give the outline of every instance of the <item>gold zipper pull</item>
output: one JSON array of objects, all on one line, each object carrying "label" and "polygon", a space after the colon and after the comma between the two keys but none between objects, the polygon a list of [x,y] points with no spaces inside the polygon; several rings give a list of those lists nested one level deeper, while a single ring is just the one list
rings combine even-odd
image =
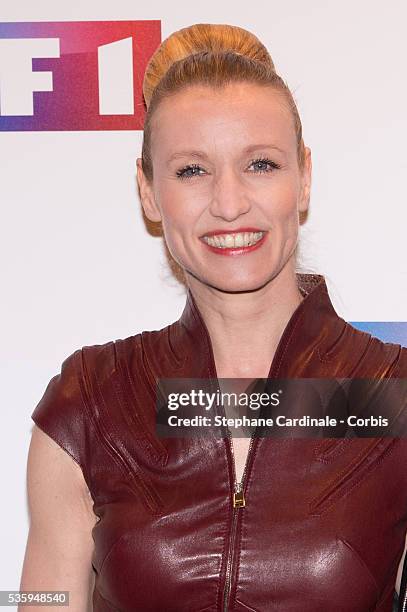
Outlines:
[{"label": "gold zipper pull", "polygon": [[243,487],[241,481],[240,483],[236,483],[234,495],[233,493],[233,507],[244,507],[245,505],[245,500],[243,492]]}]

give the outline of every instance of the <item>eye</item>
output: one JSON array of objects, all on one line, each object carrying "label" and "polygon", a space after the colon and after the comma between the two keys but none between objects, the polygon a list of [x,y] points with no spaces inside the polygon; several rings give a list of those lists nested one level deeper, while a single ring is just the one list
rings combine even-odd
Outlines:
[{"label": "eye", "polygon": [[[282,167],[268,158],[258,158],[251,161],[249,165],[257,165],[257,170],[255,170],[255,173],[266,173],[271,172],[276,169],[280,169]],[[195,177],[200,175],[198,170],[204,170],[197,164],[189,164],[184,167],[176,172],[176,176],[181,179],[187,179]]]},{"label": "eye", "polygon": [[[199,175],[198,171],[202,168],[197,164],[190,164],[181,169],[176,172],[176,176],[181,179],[186,179],[191,178],[195,176],[199,176]],[[191,171],[194,173],[189,173]]]},{"label": "eye", "polygon": [[263,173],[272,172],[272,170],[276,169],[280,169],[281,167],[280,165],[267,158],[257,158],[259,159],[252,160],[249,165],[257,165],[257,170],[255,170],[255,173]]}]

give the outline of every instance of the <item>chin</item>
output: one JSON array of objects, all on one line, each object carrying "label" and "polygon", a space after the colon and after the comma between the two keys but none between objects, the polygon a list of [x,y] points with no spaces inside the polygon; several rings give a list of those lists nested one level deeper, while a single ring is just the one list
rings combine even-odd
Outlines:
[{"label": "chin", "polygon": [[270,281],[270,274],[266,278],[238,279],[229,278],[227,279],[223,278],[218,280],[214,279],[206,279],[205,283],[221,291],[229,293],[248,292],[259,290]]}]

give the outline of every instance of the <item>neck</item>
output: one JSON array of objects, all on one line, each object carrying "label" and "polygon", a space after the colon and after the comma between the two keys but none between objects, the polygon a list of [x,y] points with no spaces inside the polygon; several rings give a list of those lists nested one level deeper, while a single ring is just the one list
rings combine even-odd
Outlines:
[{"label": "neck", "polygon": [[191,278],[189,282],[189,287],[210,335],[218,377],[266,378],[279,341],[289,320],[303,298],[298,288],[295,272],[287,266],[271,281],[259,290],[245,293],[226,293]]}]

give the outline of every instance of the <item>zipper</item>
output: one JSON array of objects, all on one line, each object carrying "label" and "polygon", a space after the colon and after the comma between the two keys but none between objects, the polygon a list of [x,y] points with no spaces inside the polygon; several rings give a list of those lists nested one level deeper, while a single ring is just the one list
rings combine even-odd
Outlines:
[{"label": "zipper", "polygon": [[228,442],[230,446],[233,462],[232,460],[234,478],[234,482],[232,498],[232,523],[230,541],[227,560],[226,576],[225,580],[223,612],[227,612],[229,600],[231,583],[234,551],[238,515],[239,509],[245,507],[246,503],[244,492],[247,468],[249,457],[251,453],[254,440],[255,430],[252,434],[247,454],[242,478],[240,482],[236,482],[236,473],[233,446],[231,438],[231,434],[229,429],[227,429]]},{"label": "zipper", "polygon": [[[227,427],[227,435],[233,459],[234,489],[232,500],[232,525],[230,541],[227,560],[227,564],[223,603],[223,612],[227,612],[230,592],[230,587],[232,572],[232,564],[236,532],[236,527],[239,509],[245,506],[244,490],[245,486],[245,480],[249,459],[255,440],[256,427],[252,434],[241,482],[237,483],[236,480],[233,446],[230,440],[231,436],[230,431]],[[320,284],[318,281],[317,285],[308,292],[303,293],[303,299],[292,314],[280,338],[273,358],[270,367],[267,379],[274,378],[281,365],[280,361],[280,357],[289,342],[297,321],[303,309],[307,299],[310,295]],[[198,318],[206,336],[208,353],[210,361],[209,372],[210,376],[218,380],[218,376],[209,331],[197,307],[191,292],[189,291],[188,296],[191,301],[195,316]]]}]

